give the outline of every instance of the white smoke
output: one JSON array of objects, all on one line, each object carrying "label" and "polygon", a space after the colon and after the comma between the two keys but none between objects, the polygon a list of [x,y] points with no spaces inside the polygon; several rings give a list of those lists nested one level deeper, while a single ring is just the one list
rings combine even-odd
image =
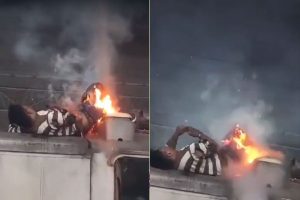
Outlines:
[{"label": "white smoke", "polygon": [[271,164],[264,163],[258,164],[256,169],[250,173],[243,177],[239,178],[235,178],[232,183],[233,190],[233,194],[237,199],[242,200],[267,200],[275,197],[280,193],[283,183],[285,177],[285,173],[282,166],[275,164]]},{"label": "white smoke", "polygon": [[66,110],[72,111],[77,110],[78,107],[77,107],[80,102],[82,93],[84,90],[83,85],[80,83],[67,83],[63,85],[63,92],[64,90],[63,96],[60,97],[56,103],[62,107],[68,109]]},{"label": "white smoke", "polygon": [[25,34],[21,40],[16,44],[15,48],[15,52],[17,56],[23,60],[27,61],[33,58],[38,57],[37,55],[39,54],[39,53],[35,51],[35,48],[38,44],[38,40],[35,38],[29,35],[27,35]]},{"label": "white smoke", "polygon": [[261,142],[265,142],[268,136],[274,131],[272,121],[267,120],[264,118],[265,114],[271,111],[271,106],[266,105],[265,101],[258,101],[248,105],[238,106],[230,111],[225,115],[216,118],[210,119],[210,122],[208,122],[208,128],[209,132],[213,134],[214,137],[220,141],[224,135],[224,130],[228,130],[228,131],[232,129],[234,125],[238,124],[244,129],[253,137]]},{"label": "white smoke", "polygon": [[[114,72],[116,61],[118,57],[117,46],[126,41],[131,40],[133,36],[130,29],[130,17],[122,15],[106,3],[100,2],[89,6],[79,5],[67,6],[61,5],[48,9],[44,7],[34,5],[28,9],[21,11],[22,24],[23,30],[15,44],[15,53],[18,59],[23,62],[34,63],[41,65],[41,69],[36,73],[47,73],[46,75],[64,80],[68,86],[64,87],[63,102],[73,102],[73,98],[69,96],[71,88],[77,87],[77,90],[81,90],[81,94],[86,87],[93,82],[100,81],[109,87],[110,92],[114,93],[113,84],[115,80]],[[49,86],[49,93],[53,95],[53,87]]]},{"label": "white smoke", "polygon": [[84,67],[88,68],[90,66],[86,66],[87,59],[79,49],[71,48],[65,55],[57,54],[53,61],[54,72],[59,76],[62,78],[68,77],[76,80],[80,79],[82,71],[84,71],[80,69]]},{"label": "white smoke", "polygon": [[273,109],[272,105],[264,101],[259,93],[261,92],[255,81],[257,77],[253,78],[253,76],[246,77],[243,73],[236,73],[232,74],[208,74],[198,93],[196,92],[195,96],[199,95],[200,102],[194,104],[200,107],[194,109],[199,111],[199,116],[201,127],[214,137],[216,140],[221,141],[227,132],[231,130],[236,124],[238,124],[256,139],[262,142],[266,141],[267,137],[273,133],[275,128],[272,120],[268,115]]},{"label": "white smoke", "polygon": [[55,97],[54,90],[53,89],[53,85],[52,84],[48,84],[48,90],[49,98],[52,99]]},{"label": "white smoke", "polygon": [[43,12],[39,6],[34,5],[29,9],[18,9],[20,17],[22,31],[19,32],[18,38],[15,44],[14,48],[14,52],[18,59],[23,62],[40,63],[41,60],[49,59],[49,56],[51,56],[54,50],[50,45],[45,45],[44,41],[42,40],[42,36],[39,32],[39,28],[49,24],[51,22],[49,17]]},{"label": "white smoke", "polygon": [[[88,84],[99,81],[109,86],[110,93],[114,94],[114,90],[113,85],[114,81],[114,67],[118,54],[116,48],[116,46],[123,42],[131,39],[132,35],[130,31],[130,21],[116,14],[113,14],[106,10],[107,6],[105,9],[100,9],[100,14],[95,16],[96,19],[92,19],[93,26],[91,28],[93,32],[91,35],[91,44],[85,54],[85,55],[77,49],[72,49],[62,58],[59,54],[56,58],[55,67],[57,74],[66,77],[74,76],[81,81],[81,85],[76,85],[72,84],[71,88],[77,87],[77,90],[81,91],[88,86]],[[66,101],[62,101],[65,103],[68,102],[69,106],[70,100],[67,90],[65,93]],[[87,20],[86,23],[90,23],[91,19],[82,19],[81,22]]]}]

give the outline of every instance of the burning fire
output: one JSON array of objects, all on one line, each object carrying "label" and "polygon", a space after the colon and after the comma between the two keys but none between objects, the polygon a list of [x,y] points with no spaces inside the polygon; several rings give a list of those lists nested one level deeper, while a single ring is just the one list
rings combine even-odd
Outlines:
[{"label": "burning fire", "polygon": [[236,148],[239,149],[243,149],[245,153],[245,161],[250,164],[255,160],[255,159],[263,157],[268,155],[268,153],[264,148],[259,146],[256,144],[247,144],[247,142],[246,142],[249,136],[248,135],[245,131],[237,126],[235,130],[235,133],[232,139],[236,144]]},{"label": "burning fire", "polygon": [[245,164],[248,165],[252,164],[254,160],[264,157],[272,157],[282,159],[282,155],[281,153],[262,146],[254,142],[244,130],[239,127],[239,125],[236,125],[233,136],[229,139],[224,140],[225,145],[231,144],[235,145],[237,150],[243,150],[244,154],[242,158]]},{"label": "burning fire", "polygon": [[103,109],[103,112],[106,114],[111,114],[116,112],[116,110],[113,106],[112,101],[109,95],[104,96],[106,97],[101,98],[101,93],[100,89],[99,89],[95,87],[95,102],[94,106],[98,108]]}]

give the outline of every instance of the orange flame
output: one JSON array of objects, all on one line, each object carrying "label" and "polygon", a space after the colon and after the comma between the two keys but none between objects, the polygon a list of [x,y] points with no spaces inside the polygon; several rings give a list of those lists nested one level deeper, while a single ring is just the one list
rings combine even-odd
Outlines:
[{"label": "orange flame", "polygon": [[267,154],[265,151],[263,151],[265,150],[256,146],[246,146],[244,143],[244,139],[246,135],[244,134],[239,137],[233,137],[233,139],[237,145],[237,149],[244,149],[245,155],[246,153],[246,157],[245,159],[247,163],[251,164],[255,159],[260,158],[268,155]]},{"label": "orange flame", "polygon": [[244,151],[244,160],[245,164],[252,164],[254,160],[264,157],[268,157],[269,156],[282,159],[282,154],[279,152],[269,149],[258,144],[253,142],[254,141],[250,139],[249,134],[248,134],[242,129],[238,127],[240,126],[236,126],[234,136],[232,137],[232,141],[236,144],[236,148],[239,150],[243,149]]},{"label": "orange flame", "polygon": [[94,106],[101,109],[103,109],[103,112],[107,114],[111,114],[116,112],[115,108],[113,106],[112,101],[109,95],[107,95],[103,98],[101,98],[101,91],[97,88],[95,88],[95,95],[96,97]]}]

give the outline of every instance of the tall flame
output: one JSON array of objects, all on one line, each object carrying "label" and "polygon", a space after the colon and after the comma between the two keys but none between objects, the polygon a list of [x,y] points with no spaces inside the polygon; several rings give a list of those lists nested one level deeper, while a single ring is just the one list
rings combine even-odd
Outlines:
[{"label": "tall flame", "polygon": [[241,135],[233,137],[233,141],[236,143],[237,147],[237,149],[244,149],[245,155],[246,153],[245,160],[246,162],[250,164],[256,159],[259,158],[266,156],[267,156],[267,154],[264,149],[257,146],[245,145],[245,141],[246,135],[245,133],[241,133]]},{"label": "tall flame", "polygon": [[112,101],[109,95],[107,95],[103,98],[101,98],[101,91],[97,88],[95,88],[95,97],[96,95],[95,103],[95,107],[103,109],[103,112],[107,114],[111,114],[115,112],[116,112],[116,111],[112,104]]},{"label": "tall flame", "polygon": [[[249,138],[249,134],[248,134],[242,129],[237,125],[235,129],[234,135],[233,135],[231,139],[236,144],[236,148],[239,150],[244,150],[244,160],[245,164],[249,164],[253,163],[253,161],[259,158],[271,156],[277,158],[282,158],[282,154],[281,153],[262,146],[258,144],[253,142],[254,141]],[[226,144],[230,141],[226,140],[225,142]]]}]

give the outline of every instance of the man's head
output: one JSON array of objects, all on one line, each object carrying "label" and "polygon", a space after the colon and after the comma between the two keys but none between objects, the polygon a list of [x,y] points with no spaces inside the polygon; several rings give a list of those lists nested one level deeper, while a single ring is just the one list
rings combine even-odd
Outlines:
[{"label": "man's head", "polygon": [[163,148],[156,150],[152,150],[151,148],[150,155],[150,165],[153,167],[165,170],[174,168],[174,163],[176,156],[176,150],[172,149],[174,148],[167,147],[163,147]]},{"label": "man's head", "polygon": [[16,104],[11,104],[10,106],[9,104],[8,113],[9,123],[11,124],[15,124],[21,127],[21,128],[28,129],[32,127],[35,119],[36,117],[36,111],[32,108],[28,106],[24,106]]}]

